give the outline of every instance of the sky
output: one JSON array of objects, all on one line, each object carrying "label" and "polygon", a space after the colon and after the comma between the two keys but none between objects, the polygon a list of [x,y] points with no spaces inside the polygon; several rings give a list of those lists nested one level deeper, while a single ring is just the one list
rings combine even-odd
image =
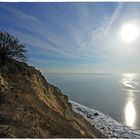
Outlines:
[{"label": "sky", "polygon": [[125,42],[121,40],[119,32],[120,32],[121,26],[127,23],[132,22],[140,26],[140,3],[136,3],[98,2],[86,2],[82,3],[78,2],[70,3],[66,2],[60,3],[51,3],[47,2],[43,3],[8,3],[0,2],[0,29],[3,31],[7,31],[18,38],[27,48],[28,64],[34,66],[44,73],[119,73],[140,72],[140,46],[139,42],[140,38],[139,36],[136,41],[130,42]]}]

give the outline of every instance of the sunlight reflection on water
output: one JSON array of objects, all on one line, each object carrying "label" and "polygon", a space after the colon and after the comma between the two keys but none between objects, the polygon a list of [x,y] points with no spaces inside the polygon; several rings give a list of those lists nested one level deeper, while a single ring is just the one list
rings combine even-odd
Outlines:
[{"label": "sunlight reflection on water", "polygon": [[125,120],[127,125],[130,126],[134,127],[135,125],[136,116],[136,112],[134,104],[132,101],[128,101],[125,107]]},{"label": "sunlight reflection on water", "polygon": [[136,115],[136,111],[134,103],[135,95],[134,91],[135,89],[135,85],[137,85],[136,81],[135,83],[136,74],[124,74],[123,73],[121,82],[124,87],[125,85],[125,89],[127,92],[127,100],[124,111],[125,115],[125,121],[126,125],[133,127],[135,127]]}]

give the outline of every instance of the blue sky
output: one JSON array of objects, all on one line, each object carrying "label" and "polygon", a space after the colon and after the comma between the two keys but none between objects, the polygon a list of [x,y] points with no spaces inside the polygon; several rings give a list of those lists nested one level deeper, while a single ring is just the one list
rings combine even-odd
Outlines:
[{"label": "blue sky", "polygon": [[120,38],[118,34],[120,27],[124,24],[128,22],[135,22],[139,27],[140,23],[140,3],[110,3],[104,2],[97,3],[93,2],[89,3],[49,3],[0,3],[0,26],[1,30],[7,31],[16,36],[27,47],[28,53],[28,63],[35,66],[43,72],[52,73],[103,73],[136,72],[140,72],[140,62],[139,64],[140,56],[140,50],[139,37],[136,42],[129,43],[123,42]]}]

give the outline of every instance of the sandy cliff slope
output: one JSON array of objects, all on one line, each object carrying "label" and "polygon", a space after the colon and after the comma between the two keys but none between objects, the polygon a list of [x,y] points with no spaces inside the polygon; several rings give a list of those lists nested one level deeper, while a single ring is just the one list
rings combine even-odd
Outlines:
[{"label": "sandy cliff slope", "polygon": [[71,105],[68,100],[68,97],[62,94],[60,90],[56,87],[48,83],[45,79],[40,72],[33,67],[30,67],[23,63],[15,62],[6,69],[0,71],[0,137],[25,138],[58,138],[67,137],[71,138],[72,137],[76,138],[85,137],[87,138],[100,136],[86,120],[76,113],[72,111]]}]

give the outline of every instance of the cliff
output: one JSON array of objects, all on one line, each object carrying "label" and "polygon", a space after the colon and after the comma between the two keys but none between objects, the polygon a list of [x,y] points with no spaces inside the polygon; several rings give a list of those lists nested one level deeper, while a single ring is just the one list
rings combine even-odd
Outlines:
[{"label": "cliff", "polygon": [[89,138],[98,137],[99,135],[89,123],[83,118],[79,115],[73,111],[71,105],[68,100],[68,97],[62,94],[58,88],[54,86],[49,84],[40,72],[33,67],[26,65],[28,64],[20,63],[15,61],[12,65],[10,64],[7,68],[0,70],[0,137],[5,138],[3,137],[10,138],[67,138],[65,137],[72,138]]}]

